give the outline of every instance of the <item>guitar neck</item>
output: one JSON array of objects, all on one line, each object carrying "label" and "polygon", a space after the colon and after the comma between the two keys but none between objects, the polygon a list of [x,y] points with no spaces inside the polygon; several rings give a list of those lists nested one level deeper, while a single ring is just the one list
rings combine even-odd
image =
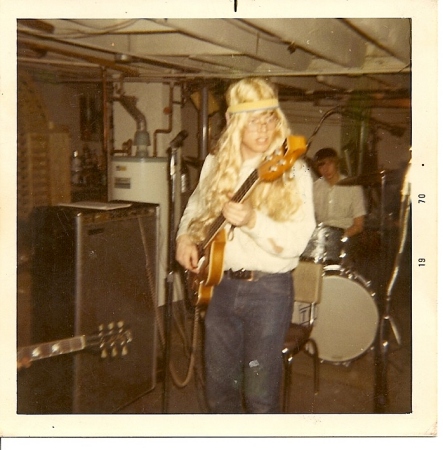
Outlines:
[{"label": "guitar neck", "polygon": [[24,347],[19,348],[17,352],[17,361],[21,361],[26,358],[30,362],[42,359],[53,357],[53,356],[67,354],[83,350],[87,347],[86,336],[78,336],[76,337],[70,338]]},{"label": "guitar neck", "polygon": [[[259,180],[258,171],[254,170],[248,177],[234,195],[231,200],[238,203],[241,203]],[[203,250],[208,247],[214,238],[217,234],[223,227],[226,223],[226,220],[221,213],[214,221],[211,226],[208,233],[206,238],[199,246],[201,250]]]},{"label": "guitar neck", "polygon": [[[253,171],[234,195],[231,200],[238,203],[242,202],[258,181],[273,181],[280,177],[281,175],[292,167],[298,157],[306,151],[305,139],[301,136],[288,136],[280,148],[275,151],[273,156],[265,159],[258,168]],[[227,222],[221,213],[211,225],[206,237],[197,248],[202,255],[206,249],[211,243],[217,234]]]}]

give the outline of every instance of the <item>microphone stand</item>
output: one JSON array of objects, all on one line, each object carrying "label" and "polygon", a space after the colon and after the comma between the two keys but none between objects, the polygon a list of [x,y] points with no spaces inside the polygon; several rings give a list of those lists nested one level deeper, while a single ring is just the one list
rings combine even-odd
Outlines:
[{"label": "microphone stand", "polygon": [[163,364],[164,368],[164,379],[163,390],[162,409],[163,413],[167,413],[169,401],[170,371],[169,372],[170,360],[171,334],[172,314],[172,309],[174,286],[175,237],[174,233],[175,229],[175,198],[176,194],[175,190],[177,170],[177,147],[170,146],[168,149],[169,183],[169,215],[168,234],[169,238],[167,267],[165,311],[164,320],[165,340]]}]

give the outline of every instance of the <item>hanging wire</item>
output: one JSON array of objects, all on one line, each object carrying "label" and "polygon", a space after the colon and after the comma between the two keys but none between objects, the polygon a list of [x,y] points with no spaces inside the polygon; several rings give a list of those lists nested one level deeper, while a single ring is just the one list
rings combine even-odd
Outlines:
[{"label": "hanging wire", "polygon": [[309,138],[306,145],[307,149],[308,150],[314,138],[320,129],[323,123],[329,116],[333,114],[337,114],[343,112],[341,111],[342,107],[341,106],[337,106],[328,111],[324,114],[320,120],[320,121]]},{"label": "hanging wire", "polygon": [[[152,267],[149,258],[147,241],[144,228],[140,216],[138,220],[141,237],[145,255],[145,264],[146,274],[148,282],[148,286],[155,313],[156,323],[157,323],[161,344],[164,349],[165,345],[165,333],[158,306],[156,303],[156,293]],[[195,307],[191,346],[189,353],[189,363],[187,373],[185,379],[181,381],[174,367],[172,361],[170,361],[169,366],[170,373],[173,381],[176,386],[181,388],[186,386],[190,381],[194,372],[199,331],[200,310]]]},{"label": "hanging wire", "polygon": [[[364,117],[360,114],[356,114],[342,106],[337,106],[326,112],[322,117],[307,142],[307,149],[309,149],[313,139],[318,132],[321,126],[326,119],[330,116],[334,114],[339,114],[352,118],[350,119],[360,120]],[[369,117],[369,121],[372,125],[377,126],[388,131],[393,135],[399,137],[405,132],[405,128],[398,126],[391,125]]]}]

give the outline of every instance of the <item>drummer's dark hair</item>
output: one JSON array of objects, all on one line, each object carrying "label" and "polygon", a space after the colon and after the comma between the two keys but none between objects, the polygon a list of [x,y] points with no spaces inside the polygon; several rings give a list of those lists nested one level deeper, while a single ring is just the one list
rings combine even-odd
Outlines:
[{"label": "drummer's dark hair", "polygon": [[314,157],[314,161],[317,163],[322,160],[328,158],[338,158],[338,155],[335,149],[329,147],[325,147],[317,151]]}]

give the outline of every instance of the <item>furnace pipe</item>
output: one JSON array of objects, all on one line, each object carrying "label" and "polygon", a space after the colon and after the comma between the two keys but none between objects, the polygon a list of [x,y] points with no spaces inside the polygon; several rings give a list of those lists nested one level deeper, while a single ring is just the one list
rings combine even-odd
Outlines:
[{"label": "furnace pipe", "polygon": [[144,115],[136,106],[136,101],[137,101],[136,97],[126,96],[120,96],[115,98],[115,100],[119,101],[128,113],[135,119],[136,123],[137,131],[147,131],[147,123],[146,119]]},{"label": "furnace pipe", "polygon": [[208,86],[203,86],[201,90],[200,120],[199,121],[200,126],[199,141],[199,160],[202,161],[204,160],[208,153],[208,131],[209,129],[208,124],[209,120],[208,113]]},{"label": "furnace pipe", "polygon": [[153,156],[156,157],[158,156],[157,147],[157,135],[160,133],[169,134],[172,130],[172,126],[173,104],[173,96],[174,84],[170,82],[169,89],[169,103],[167,108],[168,120],[168,127],[165,129],[156,129],[153,134],[154,138],[153,151]]}]

